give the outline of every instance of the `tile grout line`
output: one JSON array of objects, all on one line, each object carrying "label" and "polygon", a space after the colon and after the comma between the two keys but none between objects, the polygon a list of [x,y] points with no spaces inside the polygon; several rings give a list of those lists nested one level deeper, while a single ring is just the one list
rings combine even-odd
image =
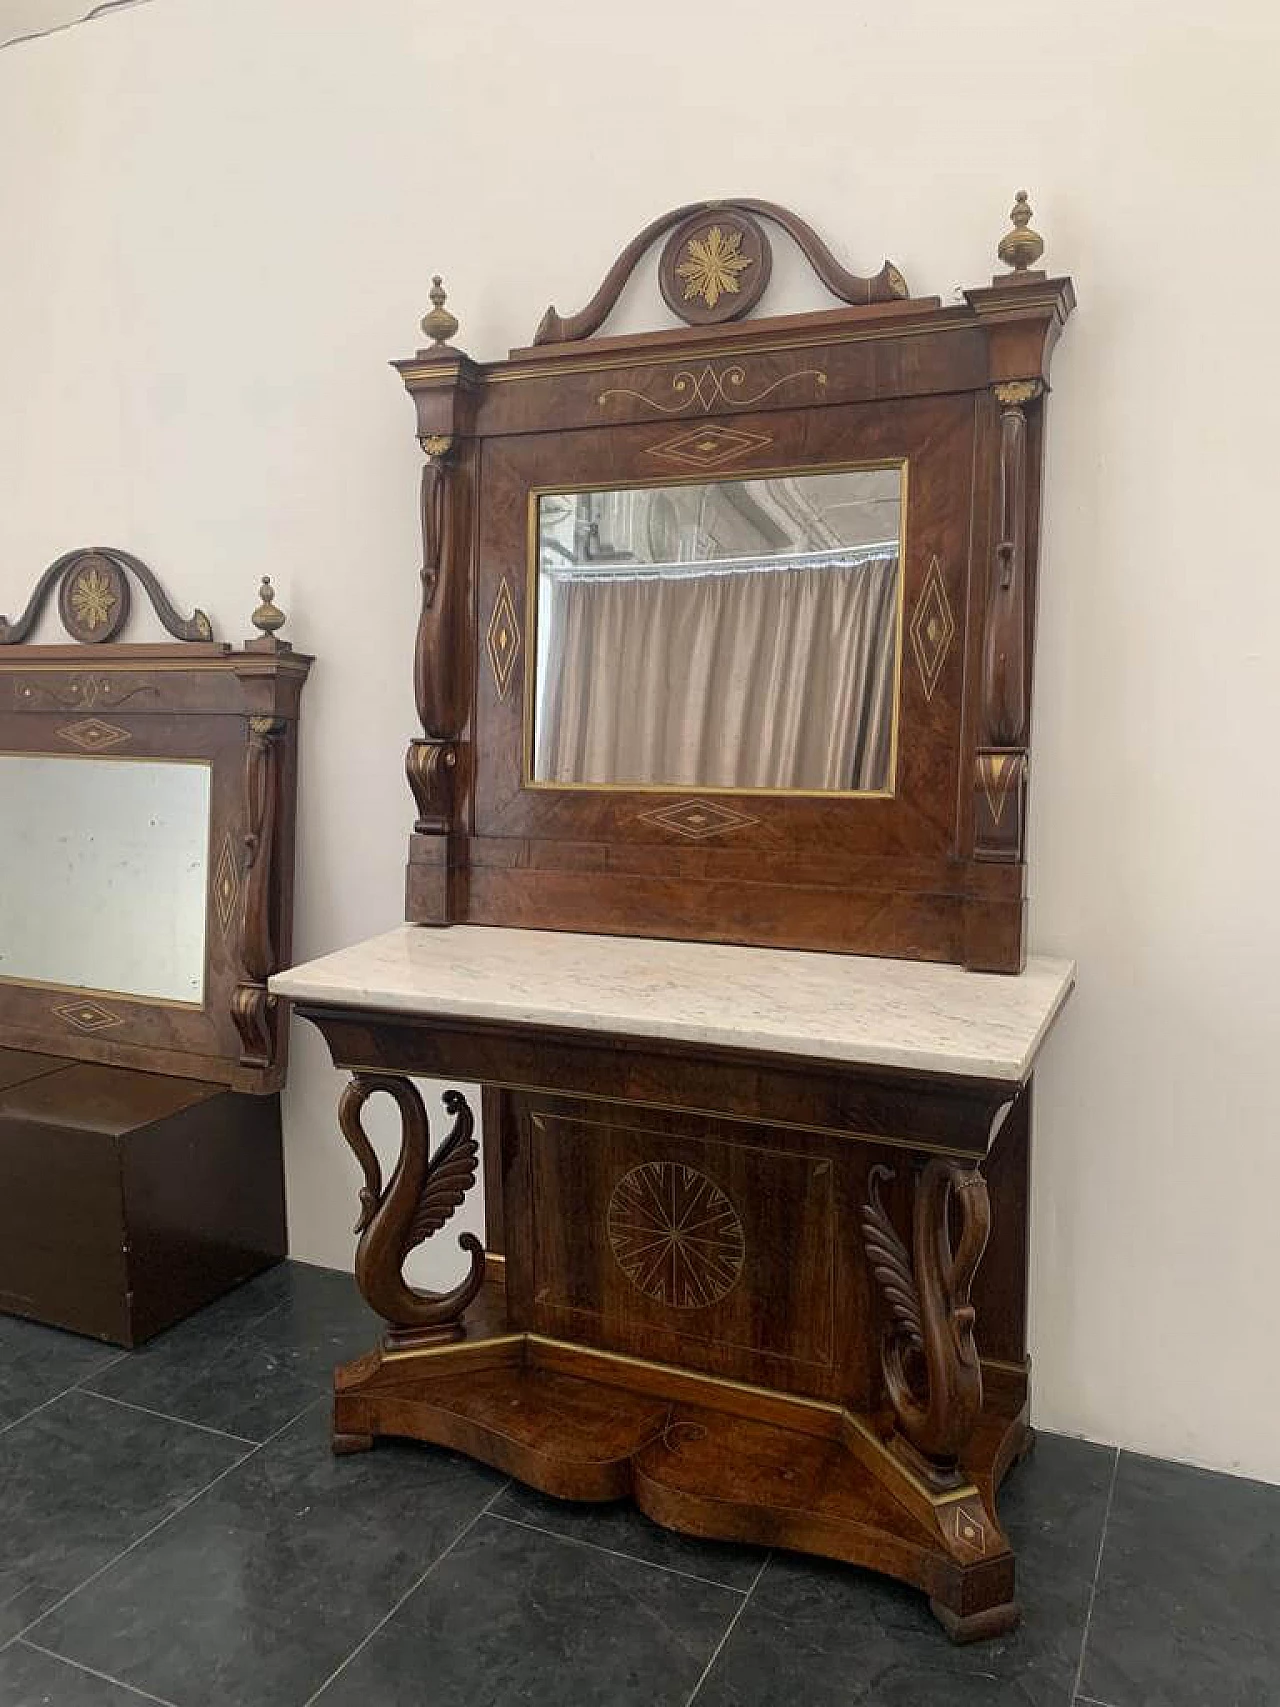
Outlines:
[{"label": "tile grout line", "polygon": [[83,1384],[102,1375],[128,1357],[129,1353],[125,1349],[103,1366],[86,1374],[38,1405],[7,1423],[0,1426],[0,1435],[3,1435],[68,1395],[76,1391],[89,1391]]},{"label": "tile grout line", "polygon": [[305,1700],[301,1707],[312,1707],[327,1689],[376,1637],[437,1567],[444,1561],[488,1513],[491,1507],[507,1490],[511,1484],[508,1478],[493,1494],[489,1500],[463,1525],[444,1549],[426,1568],[395,1603],[340,1663]]},{"label": "tile grout line", "polygon": [[23,1414],[0,1427],[0,1437],[36,1416],[69,1394],[78,1390],[78,1383],[73,1383]]},{"label": "tile grout line", "polygon": [[243,1446],[256,1447],[264,1442],[180,1417],[88,1388],[84,1388],[86,1395],[100,1401],[205,1433]]},{"label": "tile grout line", "polygon": [[176,1707],[166,1698],[162,1698],[97,1669],[57,1653],[31,1640],[20,1638],[15,1640],[13,1646],[24,1646],[49,1658],[107,1682],[159,1707]]},{"label": "tile grout line", "polygon": [[1114,1497],[1121,1452],[1118,1446],[1115,1451],[1098,1547],[1082,1633],[1079,1656],[1071,1696],[1073,1703],[1079,1695],[1086,1659],[1087,1646]]},{"label": "tile grout line", "polygon": [[684,1706],[693,1707],[713,1668],[727,1644],[738,1621],[744,1613],[774,1554],[769,1552],[714,1649]]},{"label": "tile grout line", "polygon": [[[26,1638],[29,1632],[135,1550],[156,1533],[187,1510],[226,1477],[246,1463],[250,1458],[273,1442],[304,1415],[322,1401],[313,1400],[265,1440],[253,1446],[146,1531],[52,1604],[44,1609],[25,1626],[10,1638],[11,1642]],[[57,1658],[67,1657],[56,1653]]]},{"label": "tile grout line", "polygon": [[[100,1392],[89,1385],[131,1358],[134,1352],[125,1347],[102,1366],[85,1374],[41,1403],[7,1423],[0,1424],[0,1437],[72,1393],[79,1391],[120,1404],[131,1403]],[[255,1328],[288,1303],[287,1298],[269,1306],[260,1314],[250,1317],[242,1329]],[[209,1432],[224,1435],[226,1431],[215,1430],[163,1412],[155,1411],[151,1414],[198,1428],[204,1427]],[[231,1439],[254,1445],[265,1444],[234,1435],[226,1435]],[[133,1405],[133,1409],[144,1410],[148,1407]]]},{"label": "tile grout line", "polygon": [[591,1541],[557,1532],[501,1512],[494,1511],[486,1514],[491,1518],[553,1539],[584,1548],[631,1563],[637,1564],[685,1579],[726,1590],[741,1596],[750,1592],[718,1580],[651,1560]]}]

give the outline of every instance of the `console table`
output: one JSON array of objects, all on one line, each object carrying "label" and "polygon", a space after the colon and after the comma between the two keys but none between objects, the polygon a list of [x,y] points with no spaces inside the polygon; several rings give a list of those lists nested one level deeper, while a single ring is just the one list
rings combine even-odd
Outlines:
[{"label": "console table", "polygon": [[[469,926],[403,928],[272,978],[270,987],[322,1030],[337,1065],[351,1072],[340,1125],[364,1172],[355,1275],[367,1301],[389,1324],[383,1345],[336,1373],[335,1450],[362,1451],[381,1435],[407,1436],[465,1451],[553,1495],[586,1500],[631,1499],[654,1520],[689,1533],[800,1549],[879,1569],[924,1588],[944,1627],[960,1641],[996,1634],[1015,1623],[1014,1561],[994,1508],[1000,1479],[1029,1443],[1026,1296],[1028,1136],[1033,1062],[1074,980],[1071,962],[1033,957],[1016,977],[970,973],[953,966],[778,949]],[[413,1290],[401,1274],[408,1251],[444,1229],[481,1168],[474,1112],[456,1089],[444,1094],[452,1128],[432,1148],[426,1109],[408,1074],[483,1084],[489,1250],[465,1234],[466,1276],[440,1295]],[[360,1123],[365,1102],[381,1091],[400,1106],[403,1149],[388,1183]]]}]

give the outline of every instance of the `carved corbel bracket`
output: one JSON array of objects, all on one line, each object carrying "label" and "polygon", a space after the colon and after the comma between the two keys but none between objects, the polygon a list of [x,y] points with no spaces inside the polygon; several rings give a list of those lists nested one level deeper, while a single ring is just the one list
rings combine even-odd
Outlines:
[{"label": "carved corbel bracket", "polygon": [[438,836],[448,834],[454,825],[455,811],[460,792],[461,750],[456,742],[424,740],[413,740],[406,753],[406,775],[418,810],[414,828],[417,834]]},{"label": "carved corbel bracket", "polygon": [[[957,1462],[980,1417],[983,1402],[982,1373],[974,1337],[975,1312],[970,1302],[970,1288],[990,1232],[990,1206],[985,1179],[979,1171],[946,1157],[933,1157],[915,1179],[911,1252],[899,1235],[881,1197],[881,1185],[894,1176],[882,1163],[871,1168],[861,1227],[868,1263],[889,1307],[890,1319],[882,1345],[882,1373],[898,1427],[892,1446],[931,1487],[943,1490],[961,1485]],[[951,1231],[953,1212],[958,1221],[959,1237],[953,1250]]]},{"label": "carved corbel bracket", "polygon": [[[355,1231],[361,1235],[354,1263],[358,1287],[371,1308],[389,1323],[388,1348],[402,1348],[452,1341],[463,1337],[462,1314],[480,1291],[485,1275],[485,1254],[481,1242],[471,1233],[461,1234],[458,1245],[470,1255],[470,1272],[457,1286],[442,1294],[419,1291],[406,1284],[401,1268],[412,1249],[446,1225],[475,1183],[479,1167],[479,1146],[474,1134],[474,1116],[463,1094],[455,1090],[445,1091],[443,1100],[454,1126],[432,1156],[428,1117],[420,1095],[410,1080],[394,1075],[355,1073],[342,1096],[339,1112],[340,1127],[365,1175]],[[360,1119],[365,1104],[377,1091],[390,1095],[400,1111],[402,1136],[400,1154],[390,1181],[384,1189],[380,1165]]]},{"label": "carved corbel bracket", "polygon": [[272,716],[251,716],[245,763],[245,793],[244,880],[240,948],[241,979],[232,995],[232,1016],[242,1041],[241,1065],[259,1067],[270,1065],[275,1052],[273,1016],[277,999],[267,990],[267,980],[277,968],[271,930],[272,888],[279,803],[280,741],[289,727],[285,719]]}]

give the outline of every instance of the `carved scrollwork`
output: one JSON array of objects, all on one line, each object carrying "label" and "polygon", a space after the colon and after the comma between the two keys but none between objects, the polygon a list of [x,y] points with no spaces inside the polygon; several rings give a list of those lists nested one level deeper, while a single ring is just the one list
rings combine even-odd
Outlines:
[{"label": "carved scrollwork", "polygon": [[411,741],[406,754],[406,774],[417,808],[415,831],[420,834],[445,834],[450,830],[454,814],[459,772],[459,751],[455,742]]},{"label": "carved scrollwork", "polygon": [[208,616],[197,608],[190,618],[183,618],[174,607],[153,571],[133,554],[111,547],[78,548],[61,556],[42,573],[24,611],[13,621],[0,616],[0,645],[21,645],[33,630],[56,583],[59,588],[59,610],[68,633],[79,642],[92,645],[111,641],[124,625],[129,609],[128,571],[142,586],[166,632],[183,641],[210,641],[214,637]]},{"label": "carved scrollwork", "polygon": [[[983,1407],[982,1376],[974,1335],[975,1312],[970,1302],[970,1287],[990,1231],[990,1209],[986,1183],[978,1169],[969,1170],[947,1157],[934,1157],[916,1180],[911,1253],[898,1234],[881,1197],[881,1183],[893,1178],[892,1169],[878,1164],[870,1170],[868,1200],[862,1212],[863,1240],[869,1264],[889,1306],[891,1320],[882,1345],[882,1365],[886,1387],[901,1433],[936,1479],[954,1474],[957,1457],[972,1433]],[[959,1217],[960,1236],[953,1251],[950,1228],[953,1202]]]},{"label": "carved scrollwork", "polygon": [[[474,1134],[474,1117],[462,1092],[446,1090],[443,1101],[454,1125],[433,1156],[425,1105],[413,1084],[400,1076],[356,1073],[342,1096],[339,1112],[341,1130],[361,1166],[365,1179],[355,1231],[361,1235],[355,1261],[356,1282],[369,1305],[391,1325],[393,1343],[424,1343],[461,1337],[460,1317],[479,1292],[485,1276],[485,1252],[479,1240],[470,1233],[461,1234],[458,1244],[471,1255],[470,1272],[459,1285],[441,1295],[419,1291],[407,1285],[401,1270],[408,1253],[448,1222],[473,1186],[479,1170],[479,1146]],[[399,1107],[402,1130],[401,1156],[384,1190],[380,1164],[360,1121],[364,1104],[378,1091],[390,1095]]]},{"label": "carved scrollwork", "polygon": [[[575,315],[561,316],[554,307],[548,309],[534,336],[534,344],[568,343],[591,337],[603,325],[644,254],[658,239],[680,227],[677,237],[686,238],[664,257],[664,294],[673,310],[688,319],[725,319],[752,306],[768,278],[767,247],[753,246],[762,236],[753,216],[758,216],[788,232],[823,285],[840,300],[857,305],[891,301],[909,296],[905,278],[888,260],[874,276],[862,277],[845,270],[811,225],[787,208],[769,201],[744,198],[730,201],[704,201],[678,207],[646,226],[623,250],[589,303]],[[740,282],[744,272],[761,278],[760,290],[744,295]],[[704,311],[695,315],[688,311],[692,303],[702,303]],[[697,237],[702,250],[689,248],[689,237]]]}]

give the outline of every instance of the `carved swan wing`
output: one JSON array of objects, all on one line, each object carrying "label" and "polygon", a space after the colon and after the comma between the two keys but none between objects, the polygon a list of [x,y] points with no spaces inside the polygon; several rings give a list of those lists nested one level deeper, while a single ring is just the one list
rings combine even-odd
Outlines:
[{"label": "carved swan wing", "polygon": [[438,1230],[451,1218],[476,1180],[479,1163],[479,1145],[474,1136],[474,1116],[460,1092],[445,1091],[443,1100],[447,1111],[454,1116],[454,1125],[428,1166],[416,1207],[410,1220],[404,1247],[406,1253]]},{"label": "carved swan wing", "polygon": [[874,1275],[889,1303],[896,1329],[915,1345],[923,1344],[924,1332],[920,1299],[908,1251],[895,1229],[883,1205],[880,1194],[881,1180],[892,1178],[892,1170],[880,1163],[870,1170],[868,1201],[862,1210],[862,1227],[865,1250]]}]

